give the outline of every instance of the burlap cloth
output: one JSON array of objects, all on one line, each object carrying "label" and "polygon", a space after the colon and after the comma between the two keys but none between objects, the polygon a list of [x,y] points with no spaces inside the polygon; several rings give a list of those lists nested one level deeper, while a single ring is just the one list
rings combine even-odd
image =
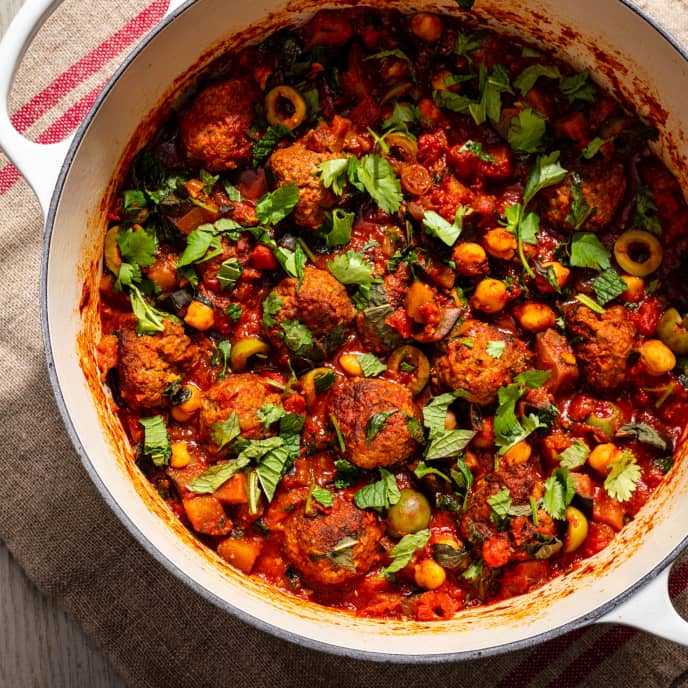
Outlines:
[{"label": "burlap cloth", "polygon": [[[381,686],[538,686],[688,686],[688,650],[622,626],[598,626],[577,631],[531,649],[482,660],[416,667],[356,661],[311,651],[268,636],[222,612],[184,586],[143,550],[110,511],[88,478],[70,444],[52,397],[40,334],[38,286],[43,221],[38,205],[28,186],[4,159],[0,160],[0,476],[0,534],[31,580],[71,613],[132,686],[287,686]],[[66,0],[35,40],[18,75],[11,100],[17,126],[33,138],[47,142],[61,137],[75,126],[104,81],[143,34],[158,21],[167,3],[163,0]],[[688,0],[645,0],[639,4],[688,46]],[[674,567],[671,587],[677,607],[686,615],[688,604],[688,557],[684,555]]]}]

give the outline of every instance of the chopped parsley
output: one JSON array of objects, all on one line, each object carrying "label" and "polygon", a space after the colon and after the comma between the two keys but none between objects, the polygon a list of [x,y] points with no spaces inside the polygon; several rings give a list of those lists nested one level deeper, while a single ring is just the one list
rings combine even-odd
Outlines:
[{"label": "chopped parsley", "polygon": [[528,153],[532,153],[536,152],[542,148],[542,141],[546,131],[546,118],[538,112],[529,107],[520,111],[518,115],[514,116],[511,120],[507,135],[507,139],[512,149],[518,152]]}]

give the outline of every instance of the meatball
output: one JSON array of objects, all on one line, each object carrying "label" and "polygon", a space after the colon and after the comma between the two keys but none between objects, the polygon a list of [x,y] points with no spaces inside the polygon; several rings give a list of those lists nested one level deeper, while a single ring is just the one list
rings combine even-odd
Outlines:
[{"label": "meatball", "polygon": [[[269,338],[276,347],[286,345],[293,353],[306,354],[303,350],[295,351],[284,339],[284,333],[281,324],[286,321],[297,320],[309,329],[313,337],[315,347],[327,352],[334,348],[341,340],[345,330],[355,317],[355,311],[344,286],[327,271],[306,265],[301,286],[297,278],[285,278],[272,292],[272,300],[279,305],[279,309],[274,315],[275,323],[268,333]],[[312,352],[308,352],[307,357],[312,357]]]},{"label": "meatball", "polygon": [[293,183],[299,188],[300,196],[291,216],[294,222],[309,229],[318,229],[326,219],[325,210],[335,205],[336,197],[333,191],[324,187],[317,172],[317,165],[328,160],[335,159],[338,155],[327,153],[319,153],[308,149],[301,143],[297,142],[290,146],[278,149],[271,154],[268,163],[268,167],[279,186]]},{"label": "meatball", "polygon": [[137,335],[133,329],[122,329],[119,336],[119,346],[118,367],[120,391],[123,400],[132,407],[158,408],[168,406],[170,400],[164,395],[171,384],[180,381],[182,368],[192,357],[194,353],[190,338],[185,335],[181,324],[165,318],[163,332],[155,335]]},{"label": "meatball", "polygon": [[304,508],[298,505],[284,522],[284,554],[309,583],[318,585],[336,585],[345,583],[366,573],[380,560],[382,552],[379,545],[383,532],[376,515],[358,508],[342,495],[337,495],[331,507],[324,512],[319,511],[314,515],[307,515]]},{"label": "meatball", "polygon": [[573,230],[574,226],[569,220],[575,198],[574,194],[579,193],[592,211],[584,226],[586,230],[594,232],[601,230],[611,222],[623,198],[627,183],[623,165],[599,160],[580,165],[577,171],[579,190],[574,190],[575,176],[570,173],[562,183],[540,192],[541,218],[552,226],[569,231]]},{"label": "meatball", "polygon": [[259,95],[256,85],[249,79],[243,79],[232,79],[208,86],[197,95],[190,108],[180,116],[179,130],[182,144],[189,158],[199,163],[206,169],[212,172],[231,170],[249,162],[251,158],[253,141],[247,135],[254,122],[254,105]]},{"label": "meatball", "polygon": [[279,391],[264,378],[252,373],[242,373],[228,376],[211,387],[204,395],[201,406],[200,417],[200,432],[206,438],[210,437],[211,426],[215,423],[227,420],[233,412],[237,414],[242,435],[249,439],[260,438],[266,434],[265,428],[258,417],[258,411],[265,404],[271,403],[277,405],[281,404],[281,397]]},{"label": "meatball", "polygon": [[566,315],[567,331],[572,338],[579,338],[575,346],[575,351],[587,383],[594,389],[603,390],[616,388],[625,380],[628,358],[635,341],[636,332],[625,308],[621,306],[614,306],[608,309],[602,314],[597,314],[582,304],[571,307]]},{"label": "meatball", "polygon": [[[433,382],[436,386],[451,390],[462,389],[467,392],[466,398],[473,403],[484,405],[495,402],[499,388],[512,382],[513,377],[524,371],[529,367],[531,355],[523,341],[506,335],[487,324],[477,320],[467,320],[452,331],[444,354],[435,358],[433,362]],[[488,343],[495,342],[506,342],[501,356],[496,357],[487,353]]]},{"label": "meatball", "polygon": [[406,387],[391,381],[376,379],[352,378],[333,387],[330,393],[332,414],[336,420],[345,442],[347,459],[361,468],[368,469],[395,464],[409,459],[418,445],[409,432],[408,418],[420,419],[410,391]]}]

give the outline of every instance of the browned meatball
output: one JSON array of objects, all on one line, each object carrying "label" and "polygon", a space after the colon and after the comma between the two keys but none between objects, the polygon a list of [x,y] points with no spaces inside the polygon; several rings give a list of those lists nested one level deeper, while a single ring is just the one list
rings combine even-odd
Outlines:
[{"label": "browned meatball", "polygon": [[336,495],[332,506],[324,512],[319,511],[314,515],[306,515],[303,506],[297,506],[284,523],[284,554],[309,583],[319,585],[332,585],[343,584],[364,574],[379,561],[382,553],[379,544],[383,532],[376,515],[358,508],[342,495]]},{"label": "browned meatball", "polygon": [[361,468],[368,469],[389,465],[408,460],[413,454],[418,445],[409,432],[408,418],[420,420],[410,392],[406,387],[391,381],[376,379],[352,378],[331,388],[331,413],[335,418],[345,442],[347,459]]},{"label": "browned meatball", "polygon": [[181,114],[179,128],[181,141],[189,158],[199,163],[208,170],[214,172],[233,169],[250,161],[252,152],[252,142],[247,133],[254,123],[254,104],[258,96],[257,88],[251,79],[243,79],[232,79],[208,86],[197,95],[190,108]]},{"label": "browned meatball", "polygon": [[171,384],[180,380],[180,372],[183,366],[193,355],[191,340],[186,336],[180,323],[164,319],[164,330],[158,335],[137,335],[133,329],[124,329],[120,332],[119,341],[118,371],[121,397],[130,405],[136,407],[154,408],[168,406],[170,401],[164,394]]},{"label": "browned meatball", "polygon": [[[623,165],[619,163],[611,163],[602,160],[581,164],[577,170],[582,198],[593,211],[584,226],[585,230],[595,232],[600,230],[611,222],[623,198],[627,183]],[[574,195],[574,174],[569,174],[562,183],[540,192],[541,217],[544,221],[555,227],[569,231],[574,229],[570,216]]]},{"label": "browned meatball", "polygon": [[[479,404],[489,404],[496,400],[499,387],[512,383],[512,378],[529,368],[531,355],[524,343],[518,339],[506,335],[487,324],[477,320],[467,320],[452,331],[444,354],[433,360],[433,383],[439,387],[451,390],[463,389],[469,394],[465,397],[470,401]],[[496,358],[487,352],[488,342],[506,342],[505,347],[500,357]]]},{"label": "browned meatball", "polygon": [[572,338],[579,338],[574,347],[586,381],[592,387],[599,390],[612,389],[620,385],[626,376],[628,358],[635,341],[636,332],[625,308],[621,306],[614,306],[607,309],[604,314],[597,314],[582,304],[571,307],[566,315],[567,331]]},{"label": "browned meatball", "polygon": [[[355,311],[344,286],[327,271],[306,265],[301,287],[297,278],[286,278],[273,290],[271,299],[279,304],[279,309],[274,315],[274,326],[268,331],[268,336],[274,345],[279,347],[285,345],[284,331],[280,324],[296,319],[310,330],[316,348],[326,352],[340,341],[346,329],[355,317]],[[313,352],[295,351],[287,339],[286,345],[292,352],[312,357]]]},{"label": "browned meatball", "polygon": [[297,224],[312,229],[318,229],[325,220],[325,210],[332,207],[336,201],[336,197],[332,191],[324,187],[317,172],[317,166],[324,161],[337,158],[336,154],[320,153],[308,149],[301,143],[297,142],[287,147],[278,149],[271,154],[268,163],[268,168],[276,179],[277,184],[281,186],[293,183],[299,187],[300,197],[291,217]]},{"label": "browned meatball", "polygon": [[234,411],[237,415],[243,437],[254,439],[264,436],[266,432],[264,426],[258,418],[258,410],[265,404],[270,403],[278,405],[281,399],[279,391],[264,378],[252,373],[244,373],[230,375],[214,385],[204,394],[200,414],[200,431],[206,438],[210,436],[211,427],[214,423],[225,421]]}]

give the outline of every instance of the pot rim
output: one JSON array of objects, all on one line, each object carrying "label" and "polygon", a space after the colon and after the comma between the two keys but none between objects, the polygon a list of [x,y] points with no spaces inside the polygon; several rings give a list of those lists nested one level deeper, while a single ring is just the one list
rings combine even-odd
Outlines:
[{"label": "pot rim", "polygon": [[[67,176],[82,140],[109,94],[119,79],[145,48],[169,25],[195,4],[197,0],[187,0],[162,19],[126,57],[107,82],[75,132],[56,181],[45,220],[39,286],[41,328],[49,377],[57,406],[72,444],[91,480],[111,510],[145,551],[189,588],[222,610],[259,630],[306,648],[358,660],[403,664],[428,664],[484,658],[522,649],[548,641],[594,622],[610,612],[655,578],[667,567],[671,565],[688,543],[688,532],[672,550],[646,574],[637,580],[622,593],[602,603],[592,611],[564,624],[520,640],[503,643],[485,648],[434,654],[409,654],[403,655],[350,648],[317,640],[286,630],[233,605],[201,584],[150,541],[115,498],[101,478],[83,445],[70,415],[57,375],[50,333],[47,279],[51,245],[57,211]],[[629,0],[615,0],[638,16],[665,40],[688,63],[688,48],[683,48],[672,35],[644,11]]]}]

